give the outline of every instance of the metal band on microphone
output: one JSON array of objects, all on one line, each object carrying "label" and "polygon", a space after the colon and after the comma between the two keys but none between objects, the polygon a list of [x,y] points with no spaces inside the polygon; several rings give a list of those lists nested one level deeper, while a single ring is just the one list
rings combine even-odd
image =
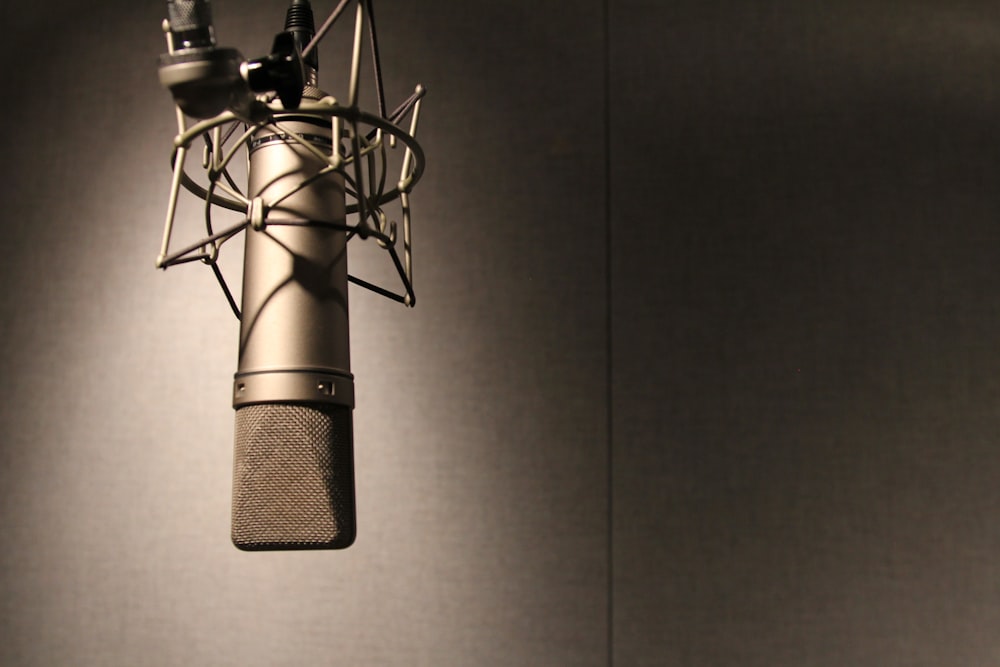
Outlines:
[{"label": "metal band on microphone", "polygon": [[353,409],[355,405],[353,374],[332,373],[329,369],[305,369],[240,373],[236,374],[233,387],[233,407],[238,408],[245,405],[276,402],[285,403],[324,403],[342,405]]},{"label": "metal band on microphone", "polygon": [[[259,136],[250,141],[249,148],[251,152],[263,145],[275,142],[290,142],[295,141],[290,134],[284,133],[276,133],[267,135]],[[328,151],[332,150],[333,142],[329,136],[325,136],[313,134],[297,134],[297,138],[307,142],[317,147]]]}]

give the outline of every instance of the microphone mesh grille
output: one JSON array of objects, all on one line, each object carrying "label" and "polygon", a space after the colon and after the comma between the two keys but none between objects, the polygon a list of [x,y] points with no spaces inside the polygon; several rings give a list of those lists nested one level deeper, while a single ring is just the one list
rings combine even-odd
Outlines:
[{"label": "microphone mesh grille", "polygon": [[331,404],[304,405],[290,404],[260,404],[240,407],[236,411],[232,530],[232,540],[237,547],[246,550],[318,549],[345,548],[353,542],[356,530],[353,465],[352,414],[350,407]]}]

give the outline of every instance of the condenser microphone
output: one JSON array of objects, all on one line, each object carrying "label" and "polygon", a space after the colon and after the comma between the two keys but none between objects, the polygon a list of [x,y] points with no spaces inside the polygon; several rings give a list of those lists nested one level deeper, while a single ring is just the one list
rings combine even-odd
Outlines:
[{"label": "condenser microphone", "polygon": [[[180,110],[171,159],[173,174],[157,268],[198,261],[210,266],[240,324],[238,358],[232,393],[235,421],[231,540],[242,550],[337,549],[352,545],[356,535],[353,435],[354,381],[351,373],[348,304],[348,282],[408,306],[414,306],[409,195],[424,171],[424,154],[415,137],[423,90],[421,85],[392,112],[386,112],[371,0],[356,0],[354,40],[345,104],[319,89],[317,45],[349,3],[342,0],[317,32],[308,0],[292,0],[270,55],[248,62],[236,50],[217,47],[208,0],[168,0],[168,53],[161,57],[159,75]],[[404,289],[402,294],[348,274],[347,245],[350,239],[374,239],[390,257]],[[206,236],[177,250],[170,249],[181,188],[203,200]],[[217,261],[223,245],[245,231],[241,306],[237,302]],[[362,43],[367,23],[379,113],[364,112],[358,106]],[[245,150],[247,171],[245,187],[228,169]],[[213,209],[239,213],[242,220],[219,229]],[[192,153],[201,155],[202,178],[196,178],[187,159]],[[398,204],[399,220],[388,216]],[[388,175],[399,164],[398,180]],[[409,116],[407,130],[398,125]]]},{"label": "condenser microphone", "polygon": [[[238,368],[235,376],[233,401],[236,413],[232,523],[232,541],[244,550],[344,548],[352,544],[356,535],[352,418],[354,391],[349,349],[346,205],[343,175],[333,170],[315,178],[337,146],[328,117],[299,112],[275,115],[282,127],[265,126],[249,138],[248,197],[254,202],[275,201],[246,233]],[[286,32],[313,32],[313,18],[307,2],[296,0],[287,14]],[[310,85],[304,92],[304,100],[320,100],[325,94]]]}]

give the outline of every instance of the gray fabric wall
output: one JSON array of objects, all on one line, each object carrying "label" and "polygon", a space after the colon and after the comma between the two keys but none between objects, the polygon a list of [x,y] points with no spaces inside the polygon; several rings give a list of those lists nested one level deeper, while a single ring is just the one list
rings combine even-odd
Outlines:
[{"label": "gray fabric wall", "polygon": [[[155,77],[163,4],[110,1],[95,7],[66,1],[3,8],[4,166],[0,311],[0,526],[0,665],[988,665],[1000,661],[1000,513],[996,331],[1000,330],[995,136],[1000,13],[985,2],[792,3],[516,2],[477,5],[390,0],[377,4],[390,105],[421,81],[429,90],[419,137],[429,156],[428,174],[414,195],[417,307],[411,311],[362,291],[351,292],[359,539],[345,552],[246,554],[228,543],[233,414],[229,402],[237,326],[209,272],[200,266],[154,271],[168,183],[173,109]],[[283,2],[214,0],[220,41],[254,55],[266,50],[284,12]],[[335,90],[346,67],[329,45],[322,80]],[[351,269],[378,274],[383,266],[361,251]]]},{"label": "gray fabric wall", "polygon": [[989,3],[902,2],[657,4],[612,2],[612,247],[615,657],[620,665],[988,665],[1000,660],[998,389],[998,287],[997,93],[998,13]]}]

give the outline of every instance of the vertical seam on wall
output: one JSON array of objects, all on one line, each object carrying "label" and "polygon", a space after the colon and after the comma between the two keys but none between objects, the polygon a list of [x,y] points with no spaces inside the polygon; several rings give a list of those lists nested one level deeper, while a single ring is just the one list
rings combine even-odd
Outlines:
[{"label": "vertical seam on wall", "polygon": [[606,596],[607,618],[607,665],[613,667],[614,661],[614,465],[613,428],[613,339],[612,244],[613,238],[611,188],[612,181],[611,168],[611,90],[610,0],[602,0],[604,61],[604,107],[603,111],[604,141],[605,237],[606,305],[606,381],[607,457],[606,461],[607,515],[607,582]]}]

